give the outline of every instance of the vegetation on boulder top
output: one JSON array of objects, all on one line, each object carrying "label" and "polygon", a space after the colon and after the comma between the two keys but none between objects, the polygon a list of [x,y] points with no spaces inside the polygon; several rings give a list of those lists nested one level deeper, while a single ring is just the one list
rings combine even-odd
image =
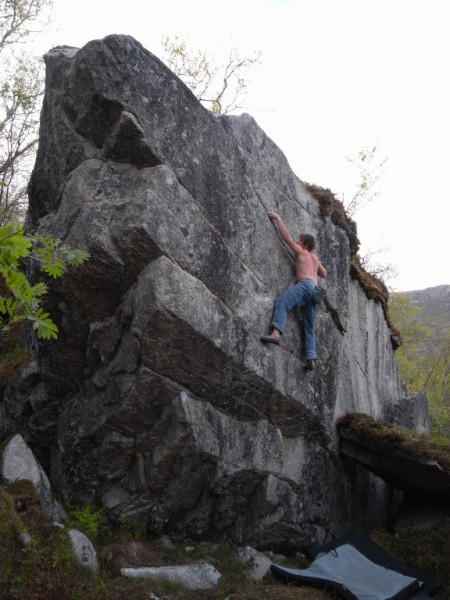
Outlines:
[{"label": "vegetation on boulder top", "polygon": [[318,203],[322,216],[329,216],[334,223],[346,232],[349,240],[351,255],[355,256],[359,250],[360,244],[357,234],[357,227],[355,221],[348,216],[342,202],[336,198],[335,194],[328,188],[324,188],[318,185],[303,182],[306,188]]},{"label": "vegetation on boulder top", "polygon": [[391,332],[391,341],[395,350],[402,344],[399,331],[393,325],[388,313],[389,292],[384,282],[380,279],[365,269],[358,254],[360,243],[357,233],[357,226],[355,222],[347,213],[343,204],[329,188],[324,188],[317,185],[304,182],[306,188],[319,204],[320,209],[322,216],[329,216],[335,224],[345,231],[349,240],[351,257],[350,264],[350,276],[359,283],[364,291],[367,298],[375,301],[380,302],[385,317]]},{"label": "vegetation on boulder top", "polygon": [[414,432],[404,427],[400,427],[386,421],[379,421],[365,414],[357,413],[350,413],[341,417],[336,424],[339,431],[345,430],[364,440],[364,444],[381,446],[393,453],[397,452],[408,455],[419,461],[436,461],[442,469],[450,473],[450,441],[423,433]]}]

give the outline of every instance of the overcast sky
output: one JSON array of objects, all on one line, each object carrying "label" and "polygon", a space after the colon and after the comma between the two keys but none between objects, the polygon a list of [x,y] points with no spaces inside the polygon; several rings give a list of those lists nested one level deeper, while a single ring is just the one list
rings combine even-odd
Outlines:
[{"label": "overcast sky", "polygon": [[360,147],[376,144],[388,159],[385,173],[380,181],[380,197],[355,215],[363,253],[382,247],[390,248],[378,260],[396,264],[399,275],[387,283],[399,292],[450,283],[448,218],[450,153],[450,0],[229,0],[219,3],[208,0],[54,0],[51,25],[39,39],[39,51],[43,52],[56,45],[82,46],[89,41],[114,33],[130,34],[157,56],[162,57],[162,36],[182,35],[190,46],[220,55],[223,49],[235,47],[243,57],[261,50],[263,62],[252,71],[245,108],[286,155],[293,170],[302,180],[330,188],[340,198],[350,196],[357,176],[346,157],[355,155]]}]

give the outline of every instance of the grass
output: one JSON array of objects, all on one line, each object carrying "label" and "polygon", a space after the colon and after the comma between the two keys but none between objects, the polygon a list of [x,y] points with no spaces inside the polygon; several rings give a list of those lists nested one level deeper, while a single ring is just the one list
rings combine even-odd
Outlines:
[{"label": "grass", "polygon": [[372,539],[395,557],[403,562],[413,565],[421,574],[435,578],[442,586],[437,595],[432,598],[436,600],[448,600],[450,596],[450,520],[447,520],[432,529],[405,533],[401,535],[389,535],[385,530],[378,530],[372,533]]},{"label": "grass", "polygon": [[[188,550],[185,544],[177,544],[172,548],[165,548],[159,539],[149,539],[126,523],[112,530],[101,512],[91,507],[87,510],[72,508],[70,526],[86,527],[95,535],[92,539],[96,548],[100,564],[99,573],[95,575],[77,564],[72,556],[66,532],[49,524],[41,512],[39,501],[29,482],[18,482],[7,489],[0,487],[0,599],[5,600],[124,600],[149,600],[155,596],[161,600],[293,600],[338,600],[335,592],[301,586],[289,585],[269,574],[261,582],[251,579],[246,567],[236,560],[233,548],[227,545],[193,544]],[[449,597],[450,587],[450,521],[431,531],[395,536],[381,530],[374,532],[372,537],[376,542],[402,561],[411,563],[423,574],[431,575],[444,584],[442,594],[434,599],[441,600]],[[222,575],[218,588],[212,590],[192,591],[167,583],[121,577],[120,568],[124,566],[156,566],[195,563],[205,561],[213,565]],[[298,554],[285,560],[274,559],[277,563],[296,568],[306,568],[308,560]],[[27,547],[20,543],[19,536],[25,531],[29,533],[33,541]]]},{"label": "grass", "polygon": [[[185,545],[176,545],[171,549],[164,548],[158,539],[143,539],[143,532],[135,532],[129,524],[123,523],[119,529],[108,527],[102,513],[90,507],[86,509],[71,508],[69,525],[92,532],[100,564],[99,574],[95,575],[77,564],[72,555],[66,531],[55,527],[48,522],[42,513],[39,501],[30,482],[20,481],[8,487],[0,487],[0,599],[5,600],[130,600],[150,600],[152,593],[162,600],[215,600],[228,598],[235,600],[272,600],[277,598],[311,600],[324,600],[337,598],[322,590],[289,586],[269,575],[261,582],[254,581],[249,575],[245,566],[236,560],[232,548],[226,545],[195,545],[187,552]],[[167,583],[126,578],[119,575],[120,566],[156,566],[192,563],[206,561],[214,565],[222,575],[219,588],[211,590],[191,591]],[[33,540],[28,546],[20,542],[20,534],[27,531]]]}]

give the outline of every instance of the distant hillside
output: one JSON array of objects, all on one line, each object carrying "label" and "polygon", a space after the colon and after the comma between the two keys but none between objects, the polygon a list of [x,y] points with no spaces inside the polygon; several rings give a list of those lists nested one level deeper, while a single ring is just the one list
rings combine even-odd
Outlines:
[{"label": "distant hillside", "polygon": [[426,289],[404,292],[412,298],[413,305],[422,308],[417,317],[418,321],[430,329],[430,336],[424,340],[426,347],[433,345],[444,337],[444,335],[450,331],[450,285],[442,285]]}]

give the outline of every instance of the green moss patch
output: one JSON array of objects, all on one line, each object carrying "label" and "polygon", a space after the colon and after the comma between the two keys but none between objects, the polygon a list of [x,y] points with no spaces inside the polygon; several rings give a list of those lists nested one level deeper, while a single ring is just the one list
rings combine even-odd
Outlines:
[{"label": "green moss patch", "polygon": [[383,447],[390,452],[399,452],[420,461],[436,461],[444,471],[450,474],[450,441],[423,433],[414,432],[404,427],[396,426],[389,422],[376,420],[365,414],[357,413],[351,413],[340,418],[336,423],[338,430],[346,430],[367,443]]},{"label": "green moss patch", "polygon": [[0,569],[0,579],[2,576],[2,572],[7,564],[10,555],[15,553],[19,547],[18,537],[21,529],[21,523],[16,513],[14,503],[14,498],[5,490],[0,487]]}]

